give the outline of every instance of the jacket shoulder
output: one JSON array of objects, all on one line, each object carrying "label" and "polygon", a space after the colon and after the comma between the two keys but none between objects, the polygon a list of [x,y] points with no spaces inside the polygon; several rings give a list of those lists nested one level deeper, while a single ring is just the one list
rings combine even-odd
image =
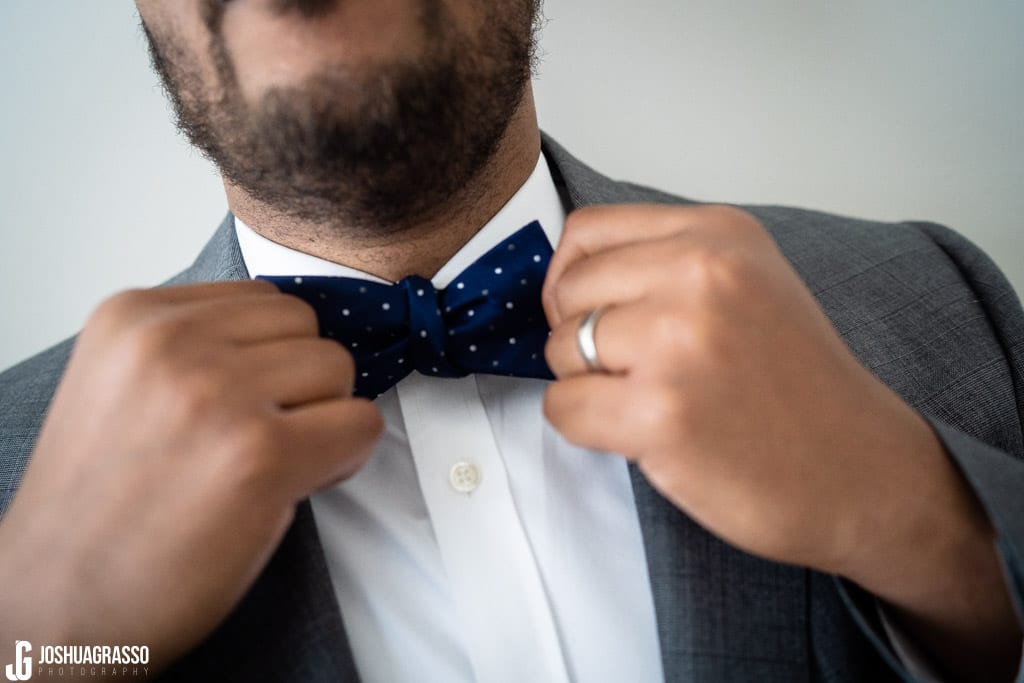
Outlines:
[{"label": "jacket shoulder", "polygon": [[750,207],[751,211],[763,222],[851,350],[867,368],[924,415],[940,420],[1005,452],[1024,457],[1024,315],[1019,298],[1001,271],[983,251],[951,228],[928,222],[883,223],[783,207]]}]

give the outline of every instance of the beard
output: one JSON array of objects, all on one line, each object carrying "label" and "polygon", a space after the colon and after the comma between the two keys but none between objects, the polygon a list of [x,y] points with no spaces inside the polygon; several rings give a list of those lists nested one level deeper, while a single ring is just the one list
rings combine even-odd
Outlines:
[{"label": "beard", "polygon": [[[208,0],[203,6],[204,20],[210,31],[209,52],[218,82],[211,85],[201,78],[197,60],[174,42],[173,36],[153,34],[144,26],[154,67],[173,105],[177,125],[188,140],[217,166],[224,178],[264,205],[292,218],[378,235],[404,231],[433,216],[473,184],[495,152],[525,92],[534,65],[534,31],[540,0],[484,1],[486,34],[472,36],[459,33],[440,0],[421,0],[419,22],[426,45],[418,59],[363,66],[327,64],[295,86],[273,87],[252,104],[244,97],[220,27],[224,0]],[[332,8],[337,0],[276,0],[275,12],[297,11],[310,19]]]}]

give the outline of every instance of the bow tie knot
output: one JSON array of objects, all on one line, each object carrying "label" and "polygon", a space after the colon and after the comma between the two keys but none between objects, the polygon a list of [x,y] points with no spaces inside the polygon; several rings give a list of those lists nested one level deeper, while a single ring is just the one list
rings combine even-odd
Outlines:
[{"label": "bow tie knot", "polygon": [[552,249],[536,220],[493,248],[459,274],[449,287],[439,290],[426,278],[412,275],[391,286],[346,277],[260,277],[274,283],[281,291],[304,298],[316,311],[322,334],[347,346],[356,360],[356,395],[374,398],[414,370],[426,375],[440,377],[462,377],[472,372],[552,379],[542,353],[549,331],[541,303],[540,293]]},{"label": "bow tie knot", "polygon": [[408,323],[407,341],[413,368],[424,374],[452,377],[457,377],[465,374],[449,363],[446,348],[448,333],[442,310],[442,296],[429,280],[415,275],[403,279],[399,284],[405,293],[406,312]]}]

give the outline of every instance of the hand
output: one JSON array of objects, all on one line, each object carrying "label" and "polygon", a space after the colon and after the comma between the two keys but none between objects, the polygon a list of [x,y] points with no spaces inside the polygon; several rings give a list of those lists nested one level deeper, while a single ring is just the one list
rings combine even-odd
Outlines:
[{"label": "hand", "polygon": [[[548,361],[559,380],[549,391],[545,406],[549,419],[570,441],[633,458],[654,487],[710,530],[739,547],[768,558],[822,568],[836,568],[862,539],[861,508],[881,498],[879,484],[892,456],[892,434],[909,428],[912,435],[921,431],[923,421],[858,364],[767,233],[752,216],[733,208],[644,206],[589,209],[572,214],[552,263],[543,294],[553,333],[547,348]],[[599,357],[609,374],[588,373],[576,345],[576,331],[583,315],[600,306],[607,307],[595,330]]]},{"label": "hand", "polygon": [[[858,363],[763,227],[748,213],[730,207],[616,206],[585,209],[570,215],[544,285],[544,306],[553,330],[545,353],[557,380],[545,394],[545,416],[571,443],[629,457],[658,491],[718,537],[759,556],[840,574],[861,584],[894,608],[897,618],[959,678],[990,679],[1013,669],[1020,650],[1020,634],[992,542],[993,529],[926,421]],[[582,317],[597,307],[606,307],[594,333],[603,373],[588,372],[575,341]]]},{"label": "hand", "polygon": [[121,293],[101,305],[81,332],[20,488],[0,528],[0,605],[7,636],[52,643],[149,645],[155,668],[168,663],[194,645],[230,612],[259,574],[288,527],[298,500],[355,472],[368,456],[383,423],[370,402],[351,398],[354,365],[341,345],[319,338],[315,314],[306,304],[263,282],[231,282]]}]

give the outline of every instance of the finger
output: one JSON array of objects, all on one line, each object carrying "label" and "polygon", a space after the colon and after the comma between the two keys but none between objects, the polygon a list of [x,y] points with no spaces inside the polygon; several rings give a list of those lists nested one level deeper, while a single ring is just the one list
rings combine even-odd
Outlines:
[{"label": "finger", "polygon": [[568,216],[560,241],[549,266],[542,294],[545,311],[553,325],[558,319],[558,312],[554,309],[553,290],[566,270],[578,261],[603,251],[627,244],[662,238],[681,232],[698,220],[698,207],[647,204],[643,205],[616,205],[589,207],[575,211]]},{"label": "finger", "polygon": [[[646,301],[640,303],[609,307],[602,312],[594,328],[594,340],[600,366],[609,374],[622,374],[628,372],[649,355],[650,350],[645,341],[648,337],[647,332],[664,314],[665,306]],[[545,347],[545,357],[552,372],[560,379],[577,376],[591,372],[584,359],[578,345],[578,332],[587,313],[575,315],[553,329]]]},{"label": "finger", "polygon": [[383,429],[383,420],[379,411],[369,400],[358,398],[345,398],[318,402],[287,411],[284,417],[284,443],[288,444],[288,451],[280,455],[286,459],[281,469],[289,474],[287,478],[293,495],[297,500],[351,476],[365,463],[376,444]]},{"label": "finger", "polygon": [[638,458],[644,434],[635,427],[636,417],[631,408],[636,402],[631,400],[632,384],[627,378],[598,374],[588,374],[552,383],[545,392],[543,408],[545,416],[552,425],[567,441],[581,447],[620,454],[631,459]]},{"label": "finger", "polygon": [[319,333],[319,324],[313,308],[297,297],[280,293],[275,289],[273,293],[251,296],[200,300],[172,308],[165,312],[165,322],[182,326],[186,332],[192,330],[237,343],[250,344],[295,337],[316,337]]},{"label": "finger", "polygon": [[135,290],[134,293],[141,295],[154,303],[173,304],[221,298],[233,298],[247,296],[264,296],[278,292],[277,288],[269,282],[257,280],[241,280],[238,281],[211,282],[169,286],[145,290]]},{"label": "finger", "polygon": [[656,294],[678,291],[685,273],[688,256],[701,246],[701,236],[673,235],[668,237],[616,247],[574,262],[563,272],[558,282],[552,285],[549,295],[558,321],[582,314],[599,307],[628,304]]},{"label": "finger", "polygon": [[350,353],[335,341],[318,338],[307,337],[274,341],[247,347],[241,351],[239,361],[246,367],[258,369],[250,379],[254,395],[267,397],[280,407],[293,407],[307,403],[351,396],[354,382],[354,362]]}]

